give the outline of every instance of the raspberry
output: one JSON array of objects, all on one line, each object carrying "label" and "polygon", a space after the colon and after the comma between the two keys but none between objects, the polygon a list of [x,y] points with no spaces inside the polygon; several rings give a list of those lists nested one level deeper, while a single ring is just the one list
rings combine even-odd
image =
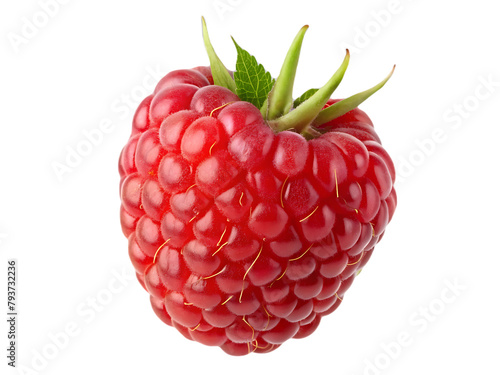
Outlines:
[{"label": "raspberry", "polygon": [[[133,121],[131,136],[120,157],[121,225],[129,243],[129,255],[141,284],[150,295],[153,310],[163,322],[175,328],[187,338],[209,346],[218,346],[230,355],[244,355],[251,352],[264,353],[273,351],[290,338],[304,338],[314,332],[323,318],[337,309],[355,278],[371,256],[375,246],[382,237],[396,207],[395,170],[389,154],[382,146],[370,118],[356,106],[384,84],[386,80],[370,91],[341,101],[328,98],[346,69],[348,58],[324,89],[316,91],[287,111],[287,105],[291,106],[291,88],[278,95],[278,88],[290,85],[282,71],[263,107],[265,111],[236,94],[233,85],[238,83],[238,70],[233,76],[221,66],[206,39],[212,66],[172,71],[160,80],[153,93],[140,104]],[[291,50],[300,49],[304,27],[292,45]],[[284,69],[296,66],[293,54],[285,62]],[[289,103],[284,106],[273,104],[280,101]]]}]

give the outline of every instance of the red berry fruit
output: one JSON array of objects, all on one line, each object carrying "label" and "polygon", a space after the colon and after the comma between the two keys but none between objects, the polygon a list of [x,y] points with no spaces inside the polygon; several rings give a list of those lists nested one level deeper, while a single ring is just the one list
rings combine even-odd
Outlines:
[{"label": "red berry fruit", "polygon": [[131,136],[120,157],[121,225],[129,243],[129,255],[140,282],[149,294],[153,310],[163,322],[174,327],[187,338],[210,346],[218,346],[231,355],[271,352],[290,338],[303,338],[314,332],[323,317],[337,309],[355,278],[370,257],[393,215],[396,206],[395,171],[390,156],[382,146],[369,117],[356,107],[386,83],[389,77],[373,88],[343,100],[329,99],[342,78],[349,60],[348,52],[342,65],[322,89],[309,91],[293,102],[292,91],[299,53],[306,27],[301,30],[293,42],[278,79],[274,80],[254,58],[236,44],[238,59],[234,75],[225,69],[213,50],[203,22],[204,39],[212,66],[173,71],[160,80],[153,94],[144,99],[134,116]]}]

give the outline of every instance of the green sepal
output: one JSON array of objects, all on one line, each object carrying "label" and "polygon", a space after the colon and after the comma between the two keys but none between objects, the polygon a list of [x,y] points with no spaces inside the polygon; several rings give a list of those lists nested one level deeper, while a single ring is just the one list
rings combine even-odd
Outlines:
[{"label": "green sepal", "polygon": [[236,86],[235,82],[226,68],[222,62],[217,55],[210,41],[206,24],[204,17],[202,17],[202,23],[203,37],[206,50],[210,61],[210,66],[215,86],[216,85],[224,87],[230,90],[234,93],[236,93]]},{"label": "green sepal", "polygon": [[298,132],[304,132],[320,112],[332,94],[340,83],[344,75],[348,65],[350,55],[348,50],[346,50],[346,55],[341,65],[335,73],[326,84],[294,110],[275,120],[268,121],[269,125],[276,131],[281,131],[289,129],[293,129]]},{"label": "green sepal", "polygon": [[297,107],[308,99],[316,93],[319,89],[315,88],[311,88],[313,89],[310,89],[305,92],[293,102],[293,107],[295,108]]},{"label": "green sepal", "polygon": [[274,86],[269,94],[267,103],[268,105],[266,116],[267,120],[273,120],[287,113],[291,110],[293,103],[293,87],[302,44],[304,36],[309,26],[305,25],[300,30],[294,39],[287,53],[279,75]]},{"label": "green sepal", "polygon": [[389,75],[382,81],[380,83],[369,89],[351,96],[333,104],[327,108],[323,109],[318,115],[314,121],[312,126],[319,126],[345,114],[350,111],[356,108],[367,99],[376,92],[384,86],[391,77],[395,69],[395,64]]}]

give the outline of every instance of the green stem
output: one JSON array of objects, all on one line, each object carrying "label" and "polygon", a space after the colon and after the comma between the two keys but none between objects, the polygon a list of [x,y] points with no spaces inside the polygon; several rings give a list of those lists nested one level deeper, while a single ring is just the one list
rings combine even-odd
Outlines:
[{"label": "green stem", "polygon": [[385,85],[392,75],[395,68],[395,64],[389,75],[382,81],[378,84],[371,88],[365,91],[359,93],[333,104],[327,108],[321,111],[316,118],[313,123],[314,126],[318,126],[323,124],[343,115],[348,112],[359,106],[363,102],[380,89]]},{"label": "green stem", "polygon": [[318,115],[332,94],[340,83],[344,75],[348,65],[350,56],[348,50],[346,50],[346,55],[340,67],[325,85],[321,88],[312,96],[292,111],[275,120],[268,121],[269,124],[274,130],[281,131],[289,129],[294,129],[299,132],[305,131],[311,123]]},{"label": "green stem", "polygon": [[266,102],[268,105],[266,118],[269,120],[273,120],[289,112],[293,104],[293,87],[302,44],[304,36],[309,26],[305,25],[300,30],[293,41],[286,56],[279,75],[273,88],[270,93]]},{"label": "green stem", "polygon": [[220,86],[227,88],[236,94],[236,86],[235,82],[222,62],[217,55],[210,41],[206,24],[204,17],[202,17],[202,23],[203,37],[206,50],[210,61],[210,65],[212,74],[214,80],[214,84]]}]

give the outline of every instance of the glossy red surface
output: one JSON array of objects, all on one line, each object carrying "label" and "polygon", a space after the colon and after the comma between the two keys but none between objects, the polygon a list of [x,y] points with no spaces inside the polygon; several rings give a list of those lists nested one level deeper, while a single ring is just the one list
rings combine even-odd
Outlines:
[{"label": "glossy red surface", "polygon": [[360,269],[364,267],[392,217],[397,203],[394,187],[395,169],[390,157],[382,146],[371,121],[363,111],[356,109],[321,126],[325,134],[308,141],[299,134],[288,131],[275,134],[263,119],[259,110],[222,87],[213,86],[209,68],[173,71],[160,81],[154,93],[141,103],[133,120],[132,134],[120,157],[119,166],[122,207],[120,213],[123,232],[129,240],[129,255],[140,281],[151,296],[153,310],[163,322],[174,327],[187,338],[211,346],[219,346],[230,355],[271,352],[290,338],[303,338],[314,332],[323,317],[337,309]]}]

